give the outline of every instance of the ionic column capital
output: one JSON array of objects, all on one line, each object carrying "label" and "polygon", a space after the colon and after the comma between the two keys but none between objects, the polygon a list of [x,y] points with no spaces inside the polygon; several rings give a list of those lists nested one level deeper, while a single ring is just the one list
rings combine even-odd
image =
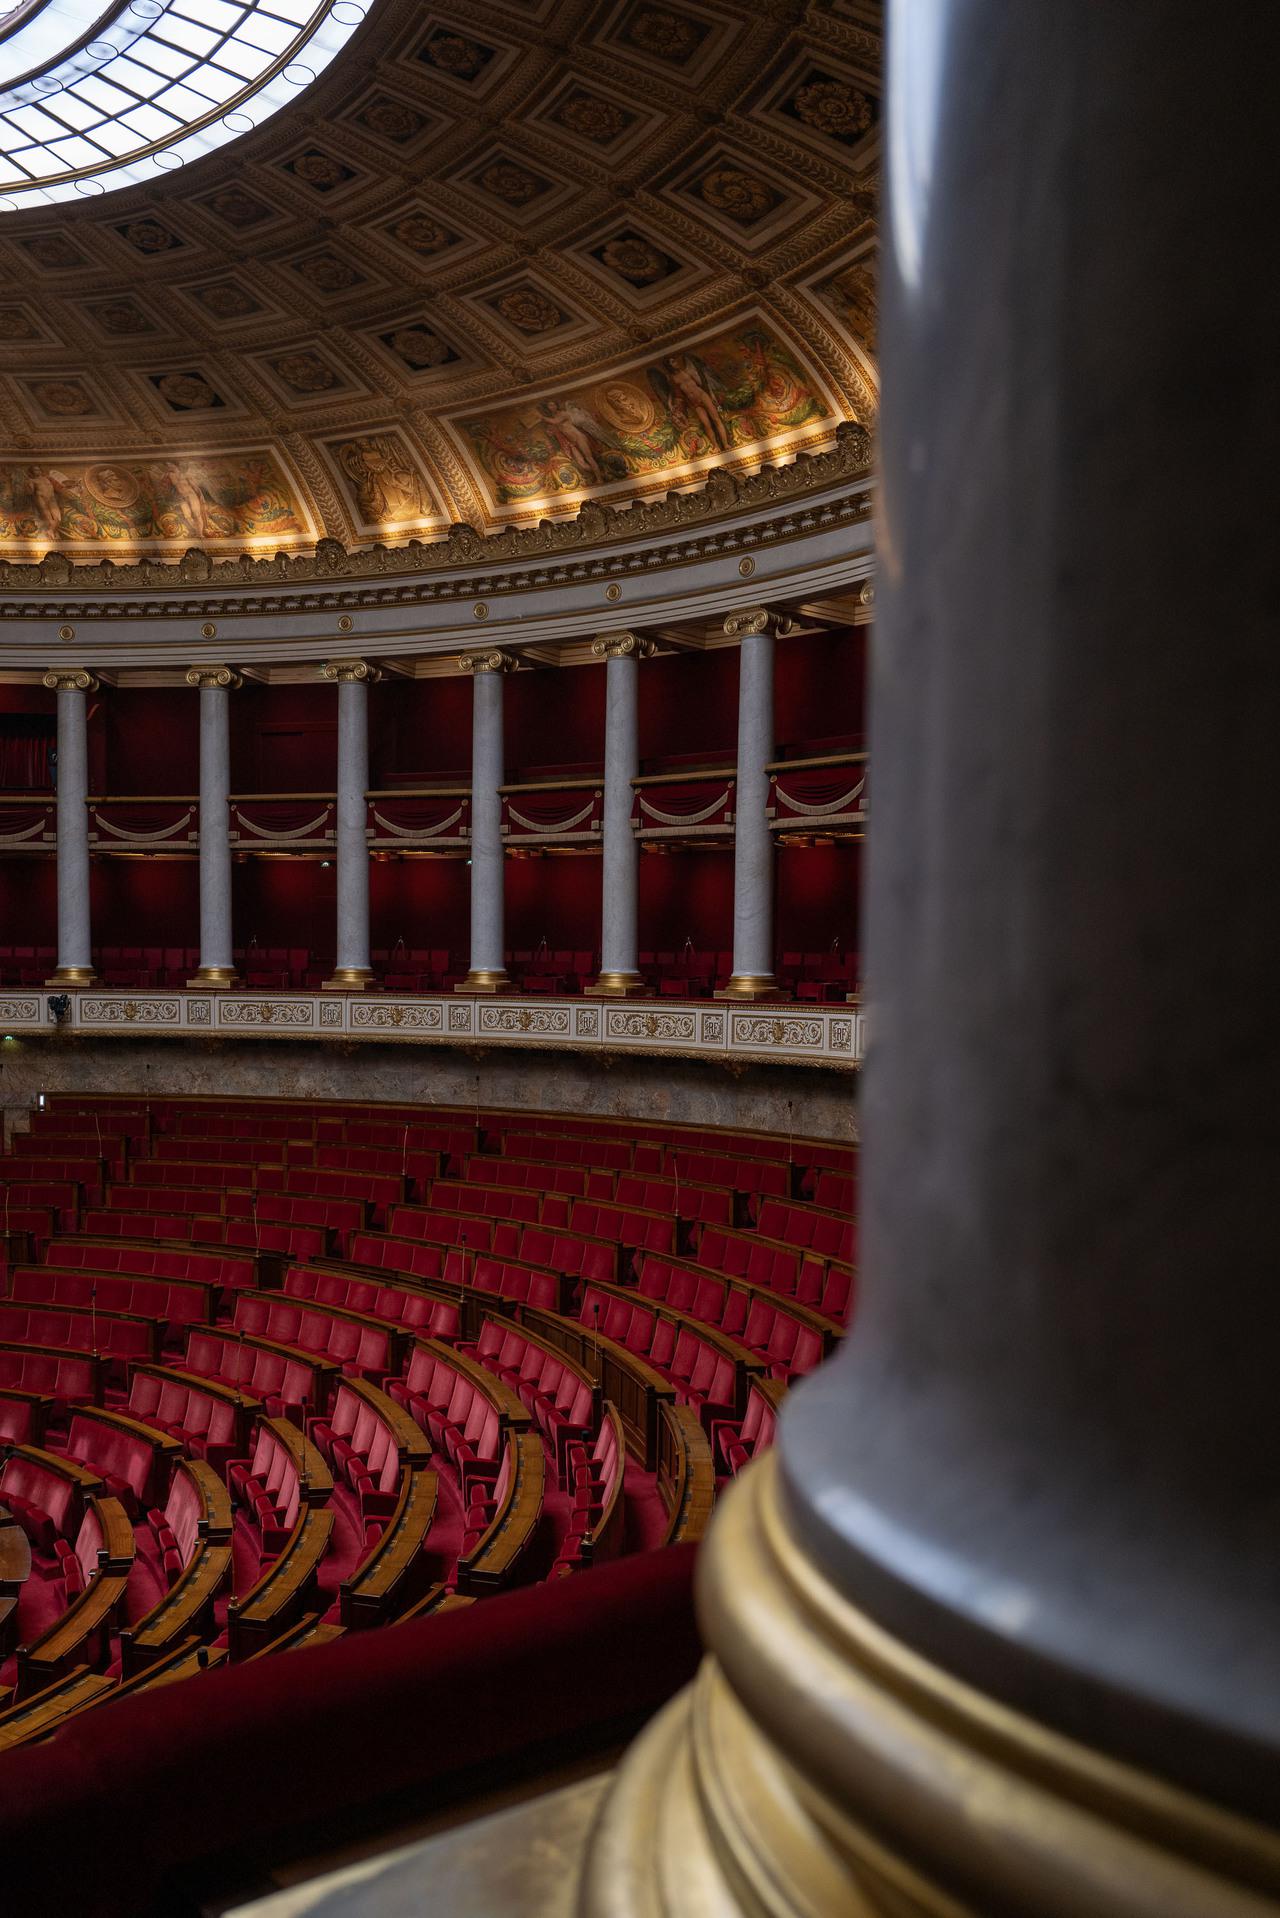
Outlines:
[{"label": "ionic column capital", "polygon": [[646,636],[625,630],[602,632],[592,642],[591,650],[595,657],[607,659],[629,657],[640,659],[651,657],[656,649],[653,641]]},{"label": "ionic column capital", "polygon": [[42,683],[45,688],[58,691],[75,690],[86,692],[96,689],[99,683],[95,676],[86,669],[56,668],[44,672]]},{"label": "ionic column capital", "polygon": [[232,690],[238,689],[243,683],[241,676],[226,665],[196,665],[187,670],[185,678],[188,685],[202,689],[217,688]]},{"label": "ionic column capital", "polygon": [[355,683],[374,684],[382,677],[380,669],[376,665],[361,659],[324,660],[319,669],[320,677],[325,680],[343,683]]},{"label": "ionic column capital", "polygon": [[723,630],[727,638],[736,639],[768,633],[775,637],[783,637],[796,630],[796,622],[789,616],[762,606],[757,606],[730,614],[725,618]]},{"label": "ionic column capital", "polygon": [[480,652],[465,653],[458,656],[458,666],[461,671],[472,674],[495,673],[508,673],[516,670],[519,662],[516,657],[499,649],[491,649]]}]

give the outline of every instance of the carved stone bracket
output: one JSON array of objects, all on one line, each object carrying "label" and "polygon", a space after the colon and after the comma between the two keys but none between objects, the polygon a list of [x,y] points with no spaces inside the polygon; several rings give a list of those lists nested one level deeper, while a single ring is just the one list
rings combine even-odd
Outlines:
[{"label": "carved stone bracket", "polygon": [[41,682],[45,688],[58,691],[75,690],[86,692],[96,689],[99,683],[94,675],[85,669],[56,668],[46,671]]},{"label": "carved stone bracket", "polygon": [[240,675],[225,665],[199,665],[189,668],[185,675],[186,684],[202,689],[207,687],[234,690],[239,688],[243,683]]},{"label": "carved stone bracket", "polygon": [[326,681],[375,683],[382,677],[380,669],[375,665],[361,659],[326,660],[319,666],[319,676]]},{"label": "carved stone bracket", "polygon": [[493,673],[508,673],[517,670],[519,662],[515,656],[496,648],[480,652],[458,655],[458,665],[461,671],[472,674]]},{"label": "carved stone bracket", "polygon": [[633,656],[639,659],[651,657],[655,650],[654,642],[645,636],[629,631],[613,631],[599,634],[592,642],[591,651],[595,657],[604,659]]}]

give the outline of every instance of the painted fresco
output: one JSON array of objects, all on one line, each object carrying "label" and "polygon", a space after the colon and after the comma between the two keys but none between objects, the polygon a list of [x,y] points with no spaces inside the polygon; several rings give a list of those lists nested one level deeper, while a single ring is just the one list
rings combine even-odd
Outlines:
[{"label": "painted fresco", "polygon": [[217,541],[306,535],[306,516],[274,460],[268,455],[239,453],[176,459],[0,464],[0,541],[13,542],[140,545],[159,542]]},{"label": "painted fresco", "polygon": [[646,364],[536,401],[501,407],[459,423],[500,504],[581,491],[659,473],[762,442],[828,416],[829,409],[810,376],[782,340],[760,322],[750,322]]}]

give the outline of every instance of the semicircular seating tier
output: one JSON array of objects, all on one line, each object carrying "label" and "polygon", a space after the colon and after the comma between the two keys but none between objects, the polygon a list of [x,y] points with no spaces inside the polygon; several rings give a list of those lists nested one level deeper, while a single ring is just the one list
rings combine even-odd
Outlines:
[{"label": "semicircular seating tier", "polygon": [[524,1112],[206,1099],[73,1098],[52,1098],[0,1160],[6,1200],[0,1316],[0,1750],[44,1737],[69,1717],[154,1684],[472,1605],[517,1586],[588,1577],[601,1565],[701,1537],[719,1489],[771,1442],[782,1396],[839,1344],[853,1303],[856,1152],[845,1144]]}]

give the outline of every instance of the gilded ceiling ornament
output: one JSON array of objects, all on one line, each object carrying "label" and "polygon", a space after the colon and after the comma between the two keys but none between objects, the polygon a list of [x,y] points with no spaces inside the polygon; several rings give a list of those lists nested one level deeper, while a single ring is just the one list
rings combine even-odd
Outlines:
[{"label": "gilded ceiling ornament", "polygon": [[85,266],[87,262],[83,254],[63,233],[50,233],[23,239],[18,242],[35,263],[44,268],[54,270],[67,270]]},{"label": "gilded ceiling ornament", "polygon": [[871,125],[874,111],[871,100],[864,94],[845,82],[828,78],[816,78],[798,89],[791,104],[797,117],[816,130],[833,137],[849,140],[862,136]]},{"label": "gilded ceiling ornament", "polygon": [[146,314],[132,301],[120,300],[91,305],[88,310],[97,325],[110,335],[125,337],[153,332],[155,328]]},{"label": "gilded ceiling ornament", "polygon": [[157,220],[149,219],[139,219],[118,227],[117,232],[131,245],[144,254],[152,255],[181,247],[184,243],[177,234]]},{"label": "gilded ceiling ornament", "polygon": [[604,143],[615,139],[632,123],[633,117],[614,102],[580,90],[564,96],[550,117],[559,124],[593,142]]},{"label": "gilded ceiling ornament", "polygon": [[158,391],[172,408],[184,410],[210,408],[221,404],[220,398],[209,383],[194,372],[175,372],[159,376],[154,383]]},{"label": "gilded ceiling ornament", "polygon": [[34,340],[41,338],[39,329],[24,309],[13,307],[0,308],[0,340],[19,342]]},{"label": "gilded ceiling ornament", "polygon": [[386,229],[390,236],[407,248],[423,256],[428,256],[441,251],[453,243],[453,235],[426,213],[415,211],[402,216]]},{"label": "gilded ceiling ornament", "polygon": [[300,351],[271,361],[272,368],[284,382],[298,392],[308,394],[325,392],[338,384],[338,375],[316,353],[309,351]]},{"label": "gilded ceiling ornament", "polygon": [[221,282],[191,291],[204,307],[217,318],[228,319],[246,316],[260,309],[259,303],[240,286],[233,282]]},{"label": "gilded ceiling ornament", "polygon": [[347,290],[362,283],[364,277],[351,264],[332,253],[321,253],[291,262],[294,271],[322,293],[331,294]]},{"label": "gilded ceiling ornament", "polygon": [[563,322],[566,317],[554,302],[529,285],[510,289],[496,298],[494,302],[495,308],[509,321],[524,331],[534,333],[550,330]]},{"label": "gilded ceiling ornament", "polygon": [[526,169],[513,162],[501,160],[492,163],[477,176],[477,183],[494,197],[516,207],[526,205],[546,190],[547,183]]},{"label": "gilded ceiling ornament", "polygon": [[285,164],[285,170],[317,191],[327,193],[355,177],[355,171],[321,150],[312,149],[296,156]]},{"label": "gilded ceiling ornament", "polygon": [[435,33],[422,48],[419,57],[452,77],[469,80],[475,78],[493,58],[493,50],[456,34],[442,30]]},{"label": "gilded ceiling ornament", "polygon": [[420,370],[448,363],[458,357],[448,343],[423,326],[403,327],[383,336],[384,342],[413,370]]},{"label": "gilded ceiling ornament", "polygon": [[659,280],[674,269],[675,262],[652,242],[637,234],[629,232],[604,243],[597,251],[596,258],[634,285],[647,285]]},{"label": "gilded ceiling ornament", "polygon": [[692,21],[665,9],[641,8],[634,14],[626,29],[625,37],[633,46],[670,61],[684,61],[696,52],[705,35],[705,29],[701,33]]},{"label": "gilded ceiling ornament", "polygon": [[36,384],[31,389],[35,397],[46,412],[62,416],[82,416],[96,411],[95,403],[82,385],[71,381],[47,381]]},{"label": "gilded ceiling ornament", "polygon": [[404,103],[386,96],[380,96],[369,103],[354,116],[357,122],[374,134],[401,145],[413,138],[427,124],[422,116]]},{"label": "gilded ceiling ornament", "polygon": [[779,203],[779,195],[762,179],[740,168],[726,165],[714,168],[703,177],[698,185],[698,190],[705,204],[745,225],[755,223]]}]

